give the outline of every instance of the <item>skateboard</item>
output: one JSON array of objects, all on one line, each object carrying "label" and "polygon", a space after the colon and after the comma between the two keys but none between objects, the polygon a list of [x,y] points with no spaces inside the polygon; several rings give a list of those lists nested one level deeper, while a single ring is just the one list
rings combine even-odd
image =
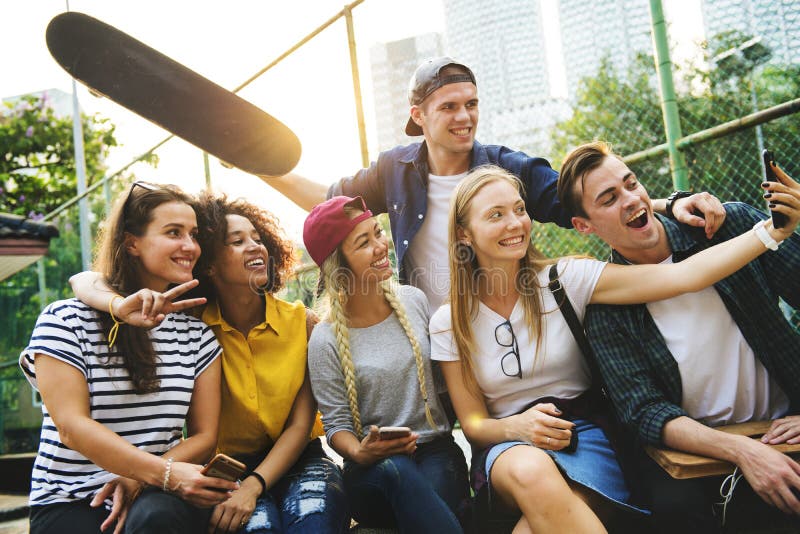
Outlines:
[{"label": "skateboard", "polygon": [[67,12],[56,16],[49,23],[46,32],[47,46],[53,57],[69,74],[89,88],[218,158],[224,163],[255,175],[280,176],[292,170],[299,160],[301,148],[298,138],[288,127],[256,106],[116,28],[83,13]]}]

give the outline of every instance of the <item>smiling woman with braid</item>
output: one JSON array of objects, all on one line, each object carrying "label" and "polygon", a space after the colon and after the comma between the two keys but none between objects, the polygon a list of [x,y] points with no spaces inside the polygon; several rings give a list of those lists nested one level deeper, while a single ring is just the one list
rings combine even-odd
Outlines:
[{"label": "smiling woman with braid", "polygon": [[[332,447],[344,457],[344,479],[353,517],[365,526],[396,526],[402,532],[461,532],[457,517],[468,497],[466,463],[462,452],[452,439],[451,428],[438,397],[430,359],[427,299],[419,289],[398,285],[391,279],[392,271],[388,257],[389,241],[361,198],[339,196],[316,206],[305,221],[304,240],[309,254],[320,267],[327,318],[314,329],[309,344],[309,365],[312,388],[322,414],[327,438]],[[390,439],[379,439],[379,426],[409,426],[411,435]]]}]

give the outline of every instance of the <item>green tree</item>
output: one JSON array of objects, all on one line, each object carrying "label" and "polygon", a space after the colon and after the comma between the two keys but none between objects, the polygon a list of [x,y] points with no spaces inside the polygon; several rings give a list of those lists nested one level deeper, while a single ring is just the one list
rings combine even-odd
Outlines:
[{"label": "green tree", "polygon": [[[563,159],[571,149],[586,142],[599,139],[610,142],[617,153],[630,154],[662,143],[664,138],[658,92],[655,82],[655,68],[651,57],[641,52],[635,57],[627,73],[619,73],[608,58],[602,59],[596,76],[584,78],[578,86],[572,116],[554,127],[551,136],[553,142],[551,158],[554,168],[559,168]],[[585,237],[571,230],[564,230],[551,225],[538,225],[534,226],[533,235],[539,249],[551,257],[576,254],[586,254],[605,259],[611,250],[595,236]],[[660,177],[660,180],[647,179],[647,184],[655,198],[666,196],[669,190],[666,186],[660,187],[656,184],[668,184],[669,166],[667,158],[657,158],[637,165],[634,169],[638,176]]]},{"label": "green tree", "polygon": [[[685,133],[699,131],[752,113],[796,98],[800,95],[800,66],[764,64],[772,55],[771,49],[758,42],[753,43],[749,36],[736,31],[729,31],[717,35],[705,45],[705,62],[715,68],[708,69],[693,67],[685,69],[684,78],[687,84],[703,89],[682,95],[679,99],[679,106]],[[738,200],[762,207],[761,191],[756,185],[761,181],[762,171],[757,138],[758,130],[753,128],[709,142],[689,147],[685,152],[690,172],[690,179],[695,190],[708,190],[725,200]],[[797,177],[800,168],[797,163],[800,156],[800,130],[796,116],[789,116],[762,125],[760,129],[764,145],[774,151],[785,170]]]},{"label": "green tree", "polygon": [[[762,109],[800,97],[800,65],[781,66],[763,65],[772,55],[769,48],[758,42],[750,45],[750,36],[732,30],[719,35],[704,45],[704,57],[699,66],[690,64],[677,67],[674,77],[678,88],[678,106],[684,135],[703,130],[752,113],[755,105]],[[553,128],[553,160],[557,165],[571,148],[587,141],[601,139],[611,142],[618,154],[630,154],[665,142],[656,72],[652,57],[640,53],[626,73],[618,73],[608,60],[602,62],[597,74],[581,81],[572,117]],[[758,182],[762,173],[754,129],[750,129],[709,142],[692,146],[685,151],[692,187],[696,190],[707,190],[726,200],[740,200],[760,205]],[[765,145],[773,149],[781,162],[790,173],[797,175],[799,128],[797,118],[789,116],[762,126]],[[664,155],[634,165],[634,170],[645,182],[652,196],[661,197],[671,190],[668,158]],[[725,55],[721,53],[741,46],[741,52]]]},{"label": "green tree", "polygon": [[662,143],[664,136],[661,126],[661,113],[657,86],[654,85],[655,70],[651,56],[640,53],[635,58],[627,73],[619,74],[608,58],[602,59],[596,76],[581,80],[577,92],[572,117],[554,127],[552,135],[554,156],[554,163],[558,166],[567,152],[574,147],[590,140],[601,139],[613,142],[615,150],[622,154],[633,153]]},{"label": "green tree", "polygon": [[[764,109],[800,97],[800,65],[775,65],[766,63],[772,56],[772,50],[741,32],[729,31],[716,36],[704,45],[702,62],[678,66],[673,74],[678,91],[677,102],[684,136],[754,113],[755,108]],[[640,54],[625,73],[618,73],[609,61],[603,61],[596,75],[582,80],[577,90],[577,100],[571,117],[557,125],[552,131],[553,151],[551,158],[556,169],[570,149],[588,141],[601,139],[611,143],[617,153],[625,156],[666,142],[659,99],[657,75],[652,57]],[[755,128],[750,129],[687,148],[684,152],[689,170],[690,185],[694,190],[711,192],[724,201],[737,200],[764,208],[759,184],[762,179],[761,161]],[[761,125],[763,144],[773,150],[779,163],[793,176],[800,177],[800,122],[795,114]],[[539,244],[549,255],[587,251],[603,257],[609,249],[596,240],[587,240],[546,226],[535,229]],[[647,187],[652,198],[664,198],[672,189],[668,157],[664,155],[630,165],[632,169]],[[794,323],[800,325],[800,313],[795,313]]]},{"label": "green tree", "polygon": [[[13,103],[5,102],[0,119],[0,153],[4,154],[0,161],[0,211],[27,216],[48,213],[76,194],[76,171],[71,117],[57,117],[46,96],[40,97],[28,95]],[[111,148],[117,145],[114,133],[114,126],[106,119],[93,115],[83,116],[84,146],[88,185],[102,178],[106,169],[104,162]]]},{"label": "green tree", "polygon": [[[26,96],[14,103],[4,103],[0,117],[0,205],[1,211],[38,219],[76,195],[76,170],[71,117],[57,117],[46,97]],[[0,283],[0,307],[4,320],[3,333],[0,337],[0,360],[16,358],[27,342],[38,314],[46,303],[39,300],[37,268],[33,265]],[[77,208],[66,212],[54,221],[60,229],[60,237],[52,240],[44,261],[49,301],[70,296],[68,277],[81,270],[81,254],[78,233]],[[105,160],[111,148],[117,146],[113,125],[106,119],[96,115],[82,117],[88,185],[102,179],[107,170]],[[92,235],[104,211],[104,204],[96,195],[90,203],[92,212]],[[122,186],[119,180],[112,183],[112,190],[118,191]],[[124,175],[123,181],[131,180],[131,175]]]}]

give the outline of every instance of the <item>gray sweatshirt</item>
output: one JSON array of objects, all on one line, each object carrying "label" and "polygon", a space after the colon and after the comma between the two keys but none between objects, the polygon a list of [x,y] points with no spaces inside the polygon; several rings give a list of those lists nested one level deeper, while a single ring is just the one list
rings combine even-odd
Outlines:
[{"label": "gray sweatshirt", "polygon": [[[412,347],[396,315],[392,313],[384,320],[370,327],[349,329],[350,346],[355,370],[358,405],[365,434],[371,425],[382,426],[407,426],[420,435],[417,443],[423,443],[450,432],[451,428],[439,402],[437,392],[443,390],[441,374],[437,366],[435,378],[431,366],[428,327],[429,318],[427,298],[420,290],[411,286],[400,286],[398,293],[422,350],[429,404],[438,429],[435,433],[427,423]],[[311,385],[321,413],[326,436],[329,441],[335,433],[344,430],[355,434],[336,342],[330,323],[322,322],[315,327],[309,341],[308,358]]]}]

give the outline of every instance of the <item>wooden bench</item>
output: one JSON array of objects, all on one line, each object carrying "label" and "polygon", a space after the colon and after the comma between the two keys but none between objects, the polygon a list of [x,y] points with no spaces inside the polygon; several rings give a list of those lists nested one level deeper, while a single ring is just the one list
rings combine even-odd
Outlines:
[{"label": "wooden bench", "polygon": [[[649,456],[654,460],[669,474],[676,479],[684,479],[728,474],[734,471],[735,466],[731,463],[716,459],[668,449],[664,449],[648,446],[646,450]],[[716,430],[738,435],[743,435],[758,439],[766,433],[773,421],[759,421],[716,427]],[[800,455],[800,444],[779,444],[770,446],[785,454],[795,457]]]}]

